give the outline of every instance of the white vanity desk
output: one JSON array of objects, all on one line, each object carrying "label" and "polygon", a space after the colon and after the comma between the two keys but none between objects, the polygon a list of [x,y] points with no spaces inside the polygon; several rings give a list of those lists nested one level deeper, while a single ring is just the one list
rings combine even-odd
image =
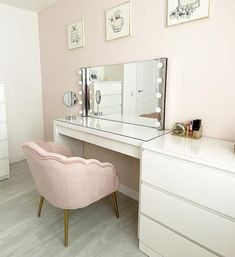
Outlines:
[{"label": "white vanity desk", "polygon": [[65,119],[59,119],[54,121],[54,141],[58,143],[62,143],[67,144],[71,147],[75,154],[82,157],[83,155],[83,142],[85,142],[100,146],[133,157],[140,159],[141,157],[141,148],[143,143],[149,141],[165,134],[167,131],[160,131],[154,128],[119,122],[90,117],[77,117],[76,120],[69,121]]},{"label": "white vanity desk", "polygon": [[141,159],[139,228],[140,250],[151,257],[235,257],[235,156],[232,142],[203,137],[199,140],[186,139],[172,136],[165,131],[159,131],[152,128],[87,117],[89,118],[80,118],[71,122],[64,119],[54,121],[54,138],[56,142],[69,145],[78,156],[83,156],[83,142],[87,142],[140,159]]}]

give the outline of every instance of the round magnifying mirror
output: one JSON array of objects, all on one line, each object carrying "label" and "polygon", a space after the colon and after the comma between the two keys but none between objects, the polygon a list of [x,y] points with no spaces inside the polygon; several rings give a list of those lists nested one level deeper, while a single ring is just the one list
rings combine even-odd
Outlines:
[{"label": "round magnifying mirror", "polygon": [[[66,92],[63,96],[63,102],[65,106],[71,108],[76,105],[78,101],[78,97],[77,96],[74,92],[70,91]],[[76,117],[73,113],[72,109],[70,109],[70,113],[66,117],[67,120],[75,120],[76,118]]]},{"label": "round magnifying mirror", "polygon": [[63,101],[64,105],[68,107],[72,107],[77,104],[78,100],[77,96],[74,92],[70,91],[66,92],[63,96]]}]

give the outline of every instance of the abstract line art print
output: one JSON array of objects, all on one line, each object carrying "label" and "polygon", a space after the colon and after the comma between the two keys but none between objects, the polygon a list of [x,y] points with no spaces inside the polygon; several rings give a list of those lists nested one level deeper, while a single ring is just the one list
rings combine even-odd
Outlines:
[{"label": "abstract line art print", "polygon": [[128,2],[115,7],[110,9],[106,11],[106,39],[107,41],[131,35],[131,4],[132,3]]}]

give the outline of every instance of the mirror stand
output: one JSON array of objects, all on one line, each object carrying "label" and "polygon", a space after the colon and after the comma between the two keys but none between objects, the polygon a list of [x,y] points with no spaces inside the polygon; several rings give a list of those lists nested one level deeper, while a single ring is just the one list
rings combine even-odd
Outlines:
[{"label": "mirror stand", "polygon": [[78,101],[78,99],[76,93],[75,93],[71,91],[67,91],[69,92],[65,92],[65,94],[63,96],[63,102],[65,106],[69,108],[69,115],[66,116],[66,120],[73,121],[71,120],[76,120],[76,115],[73,114],[72,107],[76,105]]}]

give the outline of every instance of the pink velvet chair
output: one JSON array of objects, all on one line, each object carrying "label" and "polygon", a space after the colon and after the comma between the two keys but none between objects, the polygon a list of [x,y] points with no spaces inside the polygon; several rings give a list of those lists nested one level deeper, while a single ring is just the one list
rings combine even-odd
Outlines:
[{"label": "pink velvet chair", "polygon": [[116,193],[119,181],[117,174],[113,165],[109,163],[102,163],[96,160],[88,160],[77,157],[72,157],[72,152],[68,147],[57,145],[51,142],[40,142],[29,142],[24,144],[23,148],[37,188],[40,195],[41,195],[38,212],[38,216],[40,217],[43,204],[44,198],[51,204],[56,207],[64,210],[64,245],[68,247],[68,228],[69,210],[83,208],[109,195],[112,195],[113,204],[116,217],[119,217],[118,207]]}]

